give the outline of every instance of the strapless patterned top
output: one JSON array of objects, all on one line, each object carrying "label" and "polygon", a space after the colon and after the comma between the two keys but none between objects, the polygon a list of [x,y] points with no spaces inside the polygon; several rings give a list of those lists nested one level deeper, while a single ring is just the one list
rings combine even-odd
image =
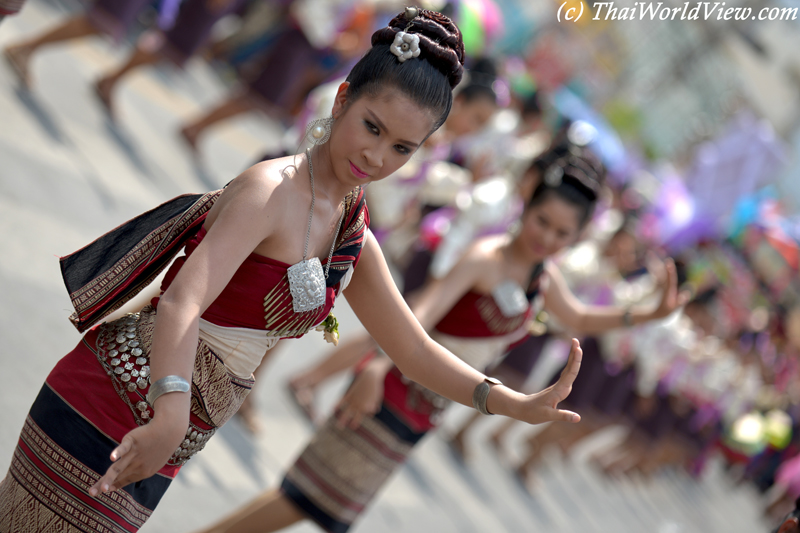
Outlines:
[{"label": "strapless patterned top", "polygon": [[[471,290],[465,294],[441,320],[435,327],[435,331],[450,336],[467,338],[490,337],[506,335],[519,329],[531,318],[533,306],[529,304],[523,312],[508,317],[504,314],[491,294],[482,294]],[[544,267],[541,263],[534,270],[526,294],[527,301],[532,304],[539,293],[543,282]]]},{"label": "strapless patterned top", "polygon": [[[239,267],[225,288],[200,318],[209,323],[226,328],[244,328],[266,332],[269,337],[296,338],[302,336],[325,319],[333,306],[336,297],[347,284],[358,261],[365,232],[369,219],[362,194],[353,194],[346,199],[343,228],[337,239],[326,284],[326,300],[322,307],[302,313],[294,313],[286,270],[292,265],[252,252]],[[167,290],[188,258],[197,248],[207,234],[206,227],[201,227],[197,233],[186,241],[184,254],[176,259],[167,272],[161,286],[161,293]],[[153,300],[153,306],[157,308],[158,298]],[[323,268],[327,261],[326,257],[323,261]]]},{"label": "strapless patterned top", "polygon": [[[333,306],[336,297],[346,284],[358,259],[358,255],[341,255],[340,251],[345,244],[340,237],[337,245],[332,264],[326,286],[326,300],[322,307],[302,313],[294,313],[287,275],[289,264],[254,253],[250,254],[240,266],[226,287],[202,315],[202,319],[225,328],[244,328],[267,331],[269,335],[284,338],[298,338],[324,320]],[[208,232],[203,228],[187,242],[184,255],[177,258],[168,271],[161,286],[162,294],[169,287],[187,259],[199,245]],[[157,308],[157,298],[153,303]],[[327,261],[325,257],[323,268]]]}]

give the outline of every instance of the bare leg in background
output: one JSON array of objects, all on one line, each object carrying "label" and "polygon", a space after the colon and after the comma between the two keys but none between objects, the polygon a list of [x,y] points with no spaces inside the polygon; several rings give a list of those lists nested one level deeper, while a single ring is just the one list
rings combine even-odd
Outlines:
[{"label": "bare leg in background", "polygon": [[288,387],[298,405],[313,423],[317,420],[314,408],[315,389],[319,384],[336,374],[353,367],[361,360],[368,351],[375,348],[376,344],[370,336],[366,333],[342,344],[316,365],[293,377],[288,383]]},{"label": "bare leg in background", "polygon": [[88,16],[84,14],[67,20],[36,38],[6,47],[4,51],[7,60],[25,88],[29,89],[31,85],[30,72],[30,62],[33,54],[42,46],[70,40],[86,36],[95,35],[99,33],[98,29],[90,23]]},{"label": "bare leg in background", "polygon": [[290,526],[306,518],[294,504],[286,498],[278,488],[262,494],[243,507],[224,519],[211,526],[195,533],[265,533],[277,531]]},{"label": "bare leg in background", "polygon": [[113,97],[113,92],[120,79],[131,71],[141,66],[153,64],[159,61],[162,57],[158,50],[150,51],[143,48],[138,44],[133,53],[122,67],[98,80],[95,85],[95,90],[107,113],[113,118],[114,114]]}]

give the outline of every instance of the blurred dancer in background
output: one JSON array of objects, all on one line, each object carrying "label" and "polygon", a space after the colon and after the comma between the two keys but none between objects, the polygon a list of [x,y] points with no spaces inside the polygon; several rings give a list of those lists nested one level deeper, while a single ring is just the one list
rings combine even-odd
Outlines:
[{"label": "blurred dancer in background", "polygon": [[[148,0],[98,0],[83,13],[70,18],[34,38],[26,39],[19,43],[13,44],[5,48],[4,55],[23,86],[28,90],[31,86],[30,63],[35,52],[43,46],[61,43],[83,37],[104,34],[109,36],[117,43],[128,33],[140,12],[152,2]],[[0,0],[0,15],[3,11],[3,2],[9,3],[9,0]],[[23,4],[17,0],[10,0],[11,4]]]},{"label": "blurred dancer in background", "polygon": [[246,75],[243,86],[231,94],[223,101],[215,105],[202,116],[181,128],[180,133],[193,152],[197,151],[198,137],[209,127],[239,115],[259,109],[275,120],[288,123],[296,119],[309,92],[328,78],[332,73],[359,56],[368,48],[367,38],[372,28],[374,13],[368,6],[359,6],[352,10],[345,27],[339,31],[330,48],[319,49],[310,43],[301,26],[288,14],[283,29],[275,39],[254,75]]},{"label": "blurred dancer in background", "polygon": [[[633,381],[633,362],[622,349],[605,350],[604,338],[610,335],[628,335],[630,330],[619,330],[587,337],[581,340],[585,347],[585,358],[589,371],[581,375],[582,380],[575,388],[576,393],[571,404],[592,413],[578,431],[571,432],[552,425],[527,439],[529,448],[516,472],[524,479],[528,479],[530,470],[540,460],[542,451],[550,445],[556,444],[564,454],[569,453],[571,447],[580,440],[597,431],[617,422],[629,398]],[[649,295],[653,301],[658,298],[657,275],[645,276],[649,271],[642,266],[642,254],[637,249],[637,243],[630,230],[623,225],[605,244],[595,243],[590,244],[596,251],[597,267],[588,272],[583,268],[569,269],[570,256],[565,257],[563,268],[569,284],[582,301],[593,304],[614,304],[624,306],[647,305]],[[660,269],[659,262],[654,259],[652,268],[655,272]],[[558,324],[568,332],[572,332],[568,324]]]},{"label": "blurred dancer in background", "polygon": [[[547,170],[549,176],[559,176],[536,188],[520,221],[518,234],[484,238],[473,244],[445,278],[427,284],[413,304],[414,313],[434,338],[474,368],[485,368],[511,345],[527,335],[528,325],[537,305],[543,305],[566,323],[585,331],[593,332],[668,316],[680,302],[672,264],[666,266],[672,277],[664,286],[660,302],[654,309],[629,309],[581,305],[572,295],[549,258],[579,237],[582,228],[589,222],[601,188],[603,169],[593,157],[575,155],[555,161]],[[449,401],[405,377],[389,359],[379,354],[364,364],[332,415],[287,473],[280,488],[264,494],[237,513],[207,529],[204,533],[236,533],[276,531],[303,519],[312,519],[328,532],[345,533],[419,441],[438,424]],[[574,354],[579,353],[578,342],[573,340],[569,362],[558,381],[539,394],[563,395],[565,385],[575,379],[568,376]]]},{"label": "blurred dancer in background", "polygon": [[186,0],[181,4],[179,12],[172,28],[166,31],[145,35],[137,44],[133,52],[125,63],[117,69],[103,76],[95,85],[97,96],[110,116],[114,118],[114,103],[113,94],[118,82],[129,73],[139,67],[156,63],[163,60],[169,60],[180,68],[208,42],[214,24],[225,16],[235,12],[245,4],[246,0]]}]

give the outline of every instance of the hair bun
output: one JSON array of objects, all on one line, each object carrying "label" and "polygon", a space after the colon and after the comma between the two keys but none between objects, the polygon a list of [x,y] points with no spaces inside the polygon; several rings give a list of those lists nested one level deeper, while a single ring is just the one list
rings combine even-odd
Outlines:
[{"label": "hair bun", "polygon": [[451,88],[455,88],[461,80],[464,70],[465,50],[461,33],[457,26],[446,16],[438,12],[425,9],[417,9],[417,16],[410,20],[406,18],[405,12],[399,14],[390,21],[388,26],[375,32],[372,36],[372,45],[385,44],[391,44],[394,40],[397,33],[401,31],[418,35],[420,39],[420,47],[422,54],[418,57],[428,61],[447,77]]},{"label": "hair bun", "polygon": [[586,150],[580,150],[580,152],[564,156],[553,162],[545,172],[544,177],[544,181],[549,185],[548,180],[549,174],[554,171],[558,170],[559,182],[563,178],[568,180],[582,189],[595,199],[599,198],[605,178],[605,169],[599,159],[590,152]]}]

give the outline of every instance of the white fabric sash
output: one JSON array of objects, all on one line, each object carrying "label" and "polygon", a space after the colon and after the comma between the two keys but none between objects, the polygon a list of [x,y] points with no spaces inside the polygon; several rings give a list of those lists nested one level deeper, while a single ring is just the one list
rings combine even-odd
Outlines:
[{"label": "white fabric sash", "polygon": [[219,326],[201,318],[199,336],[222,360],[228,370],[237,376],[243,378],[250,378],[268,350],[275,346],[280,338],[276,336],[270,336],[268,331],[245,328]]}]

